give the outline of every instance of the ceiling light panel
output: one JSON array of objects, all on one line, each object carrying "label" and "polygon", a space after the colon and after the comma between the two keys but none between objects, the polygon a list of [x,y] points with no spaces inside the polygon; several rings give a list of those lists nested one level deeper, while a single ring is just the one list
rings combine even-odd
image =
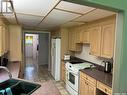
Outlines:
[{"label": "ceiling light panel", "polygon": [[78,16],[82,16],[81,15],[67,12],[54,9],[44,20],[39,26],[40,27],[45,27],[46,28],[51,27],[49,28],[53,27],[58,26],[67,22],[78,17]]},{"label": "ceiling light panel", "polygon": [[77,4],[64,1],[61,1],[57,6],[56,8],[64,10],[71,11],[77,13],[84,14],[94,9],[96,8],[94,8],[82,5]]},{"label": "ceiling light panel", "polygon": [[9,21],[10,24],[17,24],[17,22],[14,14],[3,14],[5,18]]},{"label": "ceiling light panel", "polygon": [[106,17],[112,15],[116,13],[110,11],[99,9],[97,9],[93,11],[79,18],[78,18],[75,20],[73,21],[82,21],[87,22],[92,21]]},{"label": "ceiling light panel", "polygon": [[19,13],[31,14],[35,15],[44,16],[57,4],[59,0],[13,0],[13,4],[16,12]]},{"label": "ceiling light panel", "polygon": [[43,17],[30,15],[18,14],[17,13],[18,22],[21,24],[28,26],[35,26],[40,22]]}]

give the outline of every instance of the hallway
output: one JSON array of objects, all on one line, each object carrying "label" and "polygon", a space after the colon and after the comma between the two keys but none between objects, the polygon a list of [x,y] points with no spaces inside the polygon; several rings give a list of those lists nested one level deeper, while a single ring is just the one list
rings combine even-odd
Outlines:
[{"label": "hallway", "polygon": [[46,65],[39,65],[38,67],[38,63],[35,59],[34,61],[33,58],[26,58],[26,65],[24,75],[24,79],[31,81],[44,83],[45,82],[49,81],[53,81],[54,85],[55,85],[61,94],[62,95],[69,95],[65,88],[65,86],[63,82],[56,82],[52,76],[51,75],[49,71],[48,70],[48,66]]}]

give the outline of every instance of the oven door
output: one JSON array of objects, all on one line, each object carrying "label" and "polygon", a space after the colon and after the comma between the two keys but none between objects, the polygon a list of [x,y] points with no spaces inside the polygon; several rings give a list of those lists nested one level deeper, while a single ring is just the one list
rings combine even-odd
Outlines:
[{"label": "oven door", "polygon": [[67,83],[70,87],[71,85],[71,89],[72,88],[76,91],[78,92],[78,74],[76,74],[72,71],[71,70],[67,70],[67,76],[66,74],[67,78],[66,76]]}]

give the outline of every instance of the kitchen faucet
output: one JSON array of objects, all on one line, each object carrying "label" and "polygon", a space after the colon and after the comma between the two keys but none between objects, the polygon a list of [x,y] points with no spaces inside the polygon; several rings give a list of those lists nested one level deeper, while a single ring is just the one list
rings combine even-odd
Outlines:
[{"label": "kitchen faucet", "polygon": [[0,65],[0,69],[5,69],[3,70],[7,71],[8,74],[10,79],[12,78],[12,74],[10,72],[7,67],[1,66]]}]

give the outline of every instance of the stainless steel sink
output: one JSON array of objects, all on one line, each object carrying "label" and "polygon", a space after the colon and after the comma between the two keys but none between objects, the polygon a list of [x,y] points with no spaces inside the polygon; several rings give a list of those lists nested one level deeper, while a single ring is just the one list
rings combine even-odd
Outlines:
[{"label": "stainless steel sink", "polygon": [[30,95],[41,86],[41,85],[29,82],[28,82],[21,80],[14,79],[10,79],[4,82],[0,83],[0,90],[3,90],[9,87],[10,89],[11,87],[12,94],[15,95]]}]

